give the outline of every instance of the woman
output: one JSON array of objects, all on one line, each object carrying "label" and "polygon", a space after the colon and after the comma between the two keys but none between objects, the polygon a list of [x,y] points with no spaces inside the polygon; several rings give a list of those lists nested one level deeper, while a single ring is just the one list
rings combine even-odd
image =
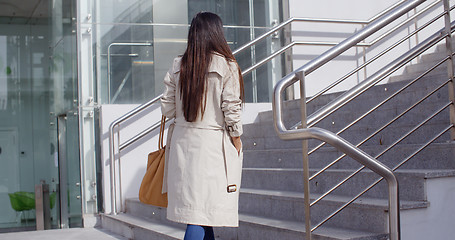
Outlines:
[{"label": "woman", "polygon": [[221,19],[215,14],[207,12],[201,12],[194,17],[189,30],[187,48],[183,56],[175,59],[172,67],[166,75],[164,82],[165,89],[161,102],[162,113],[169,118],[175,118],[175,125],[167,151],[169,155],[166,174],[168,198],[167,218],[172,221],[187,224],[187,228],[184,240],[197,239],[214,239],[212,226],[219,226],[238,227],[238,201],[243,155],[241,149],[242,144],[240,138],[242,133],[241,112],[243,97],[243,81],[240,70],[224,36]]}]

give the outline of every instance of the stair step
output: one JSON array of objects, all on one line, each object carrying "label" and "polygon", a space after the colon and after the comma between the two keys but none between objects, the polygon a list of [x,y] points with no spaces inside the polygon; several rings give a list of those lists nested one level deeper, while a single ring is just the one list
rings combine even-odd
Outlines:
[{"label": "stair step", "polygon": [[447,52],[445,51],[441,52],[435,52],[421,55],[419,62],[419,63],[426,62],[432,62],[439,61],[443,59],[447,56]]},{"label": "stair step", "polygon": [[[411,74],[416,73],[421,74],[428,70],[432,68],[439,63],[442,59],[438,59],[431,61],[427,61],[409,65],[405,67],[404,74]],[[447,71],[447,65],[448,67],[447,61],[443,63],[442,63],[433,70],[431,71],[440,72]]]},{"label": "stair step", "polygon": [[[380,109],[364,117],[353,126],[343,132],[362,131],[366,129],[376,129],[388,123],[398,115],[408,109],[410,105],[406,105],[401,108],[397,106],[387,109]],[[443,103],[426,104],[420,108],[413,109],[406,113],[405,117],[398,119],[387,128],[406,127],[413,127],[419,123],[449,102],[447,98]],[[317,127],[323,128],[332,131],[337,132],[341,130],[350,123],[362,116],[365,113],[361,111],[354,112],[350,110],[341,110],[334,115],[328,118],[315,125]],[[271,120],[268,122],[263,122],[255,124],[248,124],[244,125],[244,138],[270,137],[277,136],[273,121]],[[448,111],[442,113],[437,115],[432,119],[430,124],[449,124]],[[292,125],[301,121],[296,111],[288,116],[289,117],[284,116],[288,121],[293,123]]]},{"label": "stair step", "polygon": [[[303,170],[299,168],[244,168],[242,175],[242,187],[258,189],[277,190],[303,192]],[[400,186],[400,200],[424,201],[426,199],[425,186],[425,179],[436,177],[440,177],[455,176],[455,170],[445,170],[447,169],[436,170],[404,169],[395,172]],[[369,170],[363,170],[332,193],[336,195],[354,196],[381,177]],[[343,179],[353,173],[352,169],[347,170],[343,169],[330,169],[312,180],[310,183],[310,189],[312,193],[324,193],[330,189]],[[378,185],[364,194],[365,197],[382,198],[387,198],[388,194],[388,189],[385,181],[381,181]],[[310,175],[314,174],[316,170],[311,168]]]},{"label": "stair step", "polygon": [[[428,68],[423,71],[419,72],[413,72],[405,74],[399,75],[391,76],[388,81],[390,83],[398,83],[402,81],[409,81],[414,79],[418,77],[425,71],[430,68]],[[444,70],[444,68],[436,68],[438,69],[432,71],[424,76],[423,78],[429,78],[433,79],[438,78],[448,79],[447,71]]]},{"label": "stair step", "polygon": [[[396,108],[398,106],[405,106],[415,102],[437,86],[447,80],[447,72],[439,70],[437,72],[433,72],[414,83],[405,90],[401,92],[399,96],[392,99],[386,109]],[[392,78],[398,77],[402,78],[400,81],[381,85],[376,85],[361,95],[354,99],[348,104],[338,111],[342,110],[351,111],[361,111],[368,110],[373,106],[377,104],[390,95],[400,89],[411,80],[411,77],[403,78],[401,74]],[[318,109],[330,102],[343,93],[342,92],[326,94],[331,96],[329,97],[321,96],[307,105],[307,114],[309,115]],[[300,100],[291,100],[283,103],[283,117],[286,119],[293,115],[300,117]],[[273,119],[272,111],[265,111],[258,114],[258,122],[271,122]],[[438,97],[431,99],[432,102],[441,101],[438,99],[448,99],[447,91],[444,90],[437,93]],[[413,74],[412,79],[420,74]],[[409,74],[405,74],[407,77]]]},{"label": "stair step", "polygon": [[[269,149],[265,150],[255,149],[248,149],[244,150],[244,159],[243,166],[246,168],[303,168],[302,156],[302,152],[301,148],[291,148],[289,149]],[[455,156],[455,142],[447,143],[435,143],[431,144],[426,148],[401,167],[401,169],[455,169],[455,162],[452,157]],[[343,154],[343,153],[327,144],[322,147],[310,155],[309,160],[310,168],[323,168]],[[394,166],[405,157],[409,156],[421,147],[421,144],[400,144],[399,146],[392,149],[377,160],[390,167]],[[356,169],[361,166],[358,162],[347,156],[331,167],[337,169]],[[375,156],[388,147],[388,145],[371,145],[369,146],[361,146],[360,148],[371,156]],[[439,152],[435,156],[434,152]],[[400,155],[400,158],[395,157]]]},{"label": "stair step", "polygon": [[[446,53],[447,50],[445,49],[447,49],[446,46],[445,40],[441,40],[443,41],[440,41],[440,43],[436,45],[436,47],[435,52],[439,52]],[[452,39],[452,47],[455,43],[455,42],[453,38]]]},{"label": "stair step", "polygon": [[[250,188],[241,188],[241,194],[250,194],[254,195],[265,196],[276,199],[281,200],[287,200],[303,202],[304,200],[304,194],[301,192],[286,191],[274,190],[254,189]],[[388,199],[370,198],[361,197],[350,205],[361,208],[377,208],[383,210],[388,210]],[[401,200],[400,203],[400,209],[403,210],[428,207],[428,202],[422,201],[409,201]],[[345,203],[351,200],[351,197],[336,195],[337,196],[327,195],[322,201],[337,203]],[[315,200],[321,196],[321,194],[311,194],[310,197],[311,200]]]},{"label": "stair step", "polygon": [[[136,197],[135,199],[127,199],[127,214],[111,215],[102,215],[102,224],[103,228],[115,233],[126,237],[130,239],[182,239],[184,234],[185,225],[176,223],[172,224],[163,220],[166,216],[165,209],[140,203]],[[215,228],[216,239],[224,240],[259,239],[305,239],[305,229],[304,222],[300,221],[276,218],[241,212],[239,215],[239,228]],[[374,233],[366,231],[343,229],[324,225],[313,233],[317,239],[332,240],[350,239],[355,240],[366,239],[384,239],[385,234],[381,233]],[[240,198],[247,194],[257,194],[268,195],[274,197],[281,195],[286,198],[292,198],[296,197],[300,199],[299,193],[291,192],[282,192],[242,188]],[[379,199],[375,204],[372,199],[370,204],[379,206],[385,209],[386,203]],[[135,208],[143,212],[143,214],[128,212],[134,204],[139,204]],[[403,203],[408,207],[410,207],[410,203]],[[294,211],[299,212],[298,205]],[[156,213],[148,217],[150,212]],[[263,231],[269,233],[264,235]],[[339,200],[343,200],[342,196]]]},{"label": "stair step", "polygon": [[[240,227],[236,229],[238,238],[234,239],[268,240],[285,239],[305,239],[305,227],[303,222],[282,220],[278,219],[268,218],[246,214],[240,214]],[[325,227],[324,226],[313,232],[314,239],[329,240],[349,240],[386,239],[388,235],[380,233],[373,233],[335,228]],[[224,237],[223,230],[225,229],[220,229],[218,233],[222,239],[233,239],[231,238]]]},{"label": "stair step", "polygon": [[150,219],[142,217],[133,216],[129,214],[122,213],[117,215],[110,215],[102,214],[102,227],[107,230],[125,237],[129,239],[153,239],[174,240],[183,239],[185,228],[183,224],[182,227],[171,226],[155,219]]},{"label": "stair step", "polygon": [[[276,190],[270,190],[242,188],[239,203],[240,212],[278,219],[297,221],[305,222],[304,194],[301,192],[296,192]],[[341,212],[324,224],[324,226],[350,229],[354,229],[371,232],[382,232],[386,231],[388,219],[388,199],[360,198],[347,207]],[[352,199],[352,197],[334,195],[330,194],[311,207],[311,219],[312,223],[319,223]],[[400,210],[424,208],[428,206],[428,203],[423,201],[400,201]],[[311,194],[312,201],[320,197],[322,194]]]},{"label": "stair step", "polygon": [[[302,147],[302,140],[282,140],[276,134],[275,136],[259,137],[253,137],[249,136],[242,137],[243,147],[244,150],[273,150],[282,149],[284,150]],[[414,128],[414,126],[389,126],[383,131],[368,140],[361,148],[368,146],[387,146],[392,144]],[[447,123],[440,123],[430,124],[428,123],[421,127],[405,138],[400,141],[400,145],[405,144],[422,144],[430,140],[450,125]],[[377,128],[357,128],[340,134],[341,137],[355,145],[361,142],[368,137],[376,132]],[[434,141],[434,143],[444,143],[450,141],[450,137],[449,133],[445,133]],[[322,143],[320,140],[311,139],[307,141],[310,149],[315,147]],[[326,130],[336,133],[329,129]]]}]

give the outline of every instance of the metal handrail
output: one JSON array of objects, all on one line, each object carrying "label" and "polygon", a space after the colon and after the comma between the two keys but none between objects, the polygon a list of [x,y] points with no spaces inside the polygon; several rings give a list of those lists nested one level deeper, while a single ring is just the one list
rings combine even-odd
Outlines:
[{"label": "metal handrail", "polygon": [[[450,102],[442,107],[412,129],[407,133],[401,137],[387,148],[379,154],[374,157],[377,159],[383,155],[429,121],[439,114],[448,107],[454,103]],[[367,141],[372,137],[403,116],[412,109],[448,84],[451,80],[448,80],[425,96],[392,120],[360,143],[355,146],[358,147]],[[382,177],[380,179],[365,189],[360,193],[326,218],[314,227],[313,227],[312,231],[320,226],[352,203],[382,180]],[[448,127],[425,144],[392,169],[394,171],[396,170],[413,157],[438,138],[444,133],[451,129],[453,125],[448,126]],[[354,172],[328,191],[310,204],[310,207],[314,205],[332,192],[346,182],[355,175],[364,169],[366,167],[361,167]],[[323,169],[325,170],[346,156],[345,153],[327,166]],[[318,175],[322,170],[321,171],[313,175],[310,180]],[[440,64],[436,64],[430,71],[434,69],[434,68]],[[413,82],[422,77],[422,75],[416,79],[411,82]]]},{"label": "metal handrail", "polygon": [[278,83],[275,89],[282,89],[283,87],[287,87],[293,84],[298,81],[295,77],[295,74],[299,72],[303,72],[307,75],[350,48],[372,34],[403,15],[415,7],[423,3],[425,0],[416,0],[408,2],[399,8],[383,17],[376,20],[355,34],[341,42],[339,44],[325,52],[318,57],[307,63],[286,76]]},{"label": "metal handrail", "polygon": [[157,129],[160,127],[161,123],[160,121],[159,121],[154,124],[136,135],[120,145],[119,147],[119,151],[120,151],[126,148],[148,134]]},{"label": "metal handrail", "polygon": [[[445,59],[428,70],[418,77],[407,84],[396,92],[368,111],[358,118],[336,133],[338,135],[340,134],[371,113],[406,89],[427,74],[433,70],[448,59]],[[400,114],[395,117],[366,138],[356,145],[356,147],[359,147],[378,134],[383,130],[395,122],[400,118],[413,109],[418,105],[428,98],[443,87],[448,84],[449,80],[429,93]],[[312,175],[309,179],[310,181],[342,159],[347,155],[343,154],[342,155],[326,166],[319,171]],[[310,155],[323,146],[326,143],[322,143],[313,149],[308,153]]]},{"label": "metal handrail", "polygon": [[121,117],[112,122],[109,127],[109,146],[110,168],[110,176],[111,192],[110,190],[111,196],[111,212],[113,215],[117,215],[116,198],[116,183],[115,164],[115,160],[114,137],[115,133],[113,129],[121,123],[127,120],[138,113],[146,109],[150,106],[157,102],[162,96],[162,94],[153,99],[135,108]]},{"label": "metal handrail", "polygon": [[[376,79],[386,75],[385,69],[390,71],[390,66],[383,68],[374,75],[326,106],[322,110],[317,112],[307,119],[306,114],[305,85],[304,80],[306,75],[311,73],[350,48],[365,39],[424,2],[424,0],[416,0],[406,2],[383,16],[374,20],[374,21],[358,32],[327,51],[315,59],[306,64],[284,77],[275,87],[273,101],[273,112],[275,129],[279,137],[284,140],[303,139],[318,139],[328,143],[372,170],[386,179],[389,187],[389,233],[392,240],[400,239],[399,210],[398,183],[391,169],[390,169],[342,138],[326,130],[314,127],[312,128],[306,128],[311,122],[315,122],[337,107],[341,103],[347,103],[360,94],[373,83]],[[303,129],[286,129],[282,117],[282,95],[285,89],[298,81],[300,81],[301,103],[302,119]],[[307,239],[311,239],[311,227],[309,211],[309,200],[306,200],[305,205],[306,218]],[[307,173],[308,169],[307,158],[304,153],[305,196],[309,196],[309,186]],[[409,59],[413,54],[404,54],[403,59]],[[394,65],[403,61],[393,61]]]},{"label": "metal handrail", "polygon": [[[397,145],[406,138],[437,115],[447,108],[451,103],[448,103],[430,116],[420,123],[415,127],[409,131],[384,150],[379,154],[374,157],[374,159],[378,159],[386,153],[395,146]],[[356,175],[364,169],[365,169],[365,166],[362,166],[355,171],[350,175],[333,187],[325,193],[320,196],[309,205],[312,206],[323,199],[339,187],[345,183],[354,176]],[[343,155],[346,156],[346,154]]]},{"label": "metal handrail", "polygon": [[401,4],[408,0],[401,0],[396,3],[382,11],[368,20],[358,20],[336,19],[312,18],[306,18],[292,17],[278,25],[274,27],[265,33],[261,35],[255,39],[247,43],[234,51],[233,52],[234,55],[254,45],[258,42],[264,39],[287,26],[288,25],[293,22],[308,22],[331,23],[342,23],[347,24],[345,23],[356,24],[369,24],[379,18],[383,16]]},{"label": "metal handrail", "polygon": [[[274,34],[292,22],[311,22],[334,23],[340,23],[361,24],[363,25],[368,24],[382,16],[389,11],[405,1],[400,1],[390,7],[389,8],[366,21],[358,20],[325,19],[315,18],[298,18],[294,17],[289,19],[268,31],[252,41],[233,51],[234,55],[254,45],[260,41]],[[293,41],[259,62],[248,68],[241,73],[245,74],[249,73],[266,63],[275,57],[283,53],[290,48],[294,47],[296,45],[330,46],[334,46],[338,44],[333,42],[313,41]],[[358,43],[354,46],[365,47],[369,47],[384,39],[394,32],[422,15],[442,1],[440,0],[435,1],[408,18],[399,24],[376,38],[369,43]],[[310,101],[321,95],[344,80],[338,80],[340,81],[333,84],[316,95]],[[408,39],[430,24],[427,23],[425,27],[420,27],[419,30],[415,31],[405,39]],[[352,72],[349,76],[357,72],[357,71],[369,64],[363,64],[357,68],[358,70]],[[444,15],[442,14],[436,18],[439,18]]]},{"label": "metal handrail", "polygon": [[384,33],[379,37],[372,41],[370,44],[373,45],[382,40],[398,29],[404,26],[413,20],[417,19],[418,17],[429,10],[434,7],[439,3],[442,1],[440,0],[436,0],[413,15],[409,17],[398,25],[389,30],[385,33]]},{"label": "metal handrail", "polygon": [[294,22],[312,22],[333,23],[344,23],[344,24],[348,23],[353,24],[351,23],[358,24],[366,24],[370,23],[368,21],[356,20],[349,20],[331,19],[309,18],[305,18],[293,17],[288,19],[280,24],[272,28],[258,37],[251,41],[243,45],[237,49],[233,51],[234,56],[235,55],[244,50],[267,38],[268,37],[275,34],[278,31],[282,29],[290,24]]},{"label": "metal handrail", "polygon": [[[392,64],[384,68],[379,71],[378,79],[383,79],[395,71],[400,67],[409,62],[416,56],[437,43],[446,37],[448,48],[449,56],[448,56],[426,71],[394,94],[350,124],[338,133],[342,132],[376,109],[381,105],[386,102],[412,84],[448,60],[449,60],[449,70],[452,69],[452,59],[453,53],[450,49],[450,36],[454,29],[454,22],[450,23],[448,15],[455,7],[449,7],[448,1],[444,1],[444,12],[429,21],[433,22],[443,16],[445,16],[445,28],[432,36],[417,47],[409,51],[410,53],[405,54]],[[448,107],[453,107],[453,99],[451,101],[415,127],[395,142],[375,158],[378,158],[391,149],[434,117]],[[399,118],[446,85],[453,85],[453,69],[452,74],[449,72],[450,79],[435,89],[404,112],[385,125],[385,126],[363,141],[358,146],[362,144]],[[349,205],[383,179],[381,178],[375,183],[337,210],[310,230],[313,231]],[[392,170],[395,170],[417,154],[443,134],[453,128],[453,123],[419,149],[408,157]],[[364,166],[356,171],[350,176],[316,200],[309,204],[311,206],[315,204],[353,176],[366,167]],[[318,173],[312,176],[310,180],[331,166],[348,154],[344,154],[326,167]],[[353,95],[355,97],[361,94],[379,81],[372,81],[373,85],[367,86]],[[305,120],[304,127],[314,125],[321,120],[315,121],[310,125],[308,120]],[[305,72],[294,72],[296,77],[299,76],[304,76]],[[296,81],[300,80],[302,86],[303,78],[299,77]],[[307,103],[301,100],[303,106]],[[305,218],[307,223],[309,222],[309,218]],[[311,225],[307,225],[307,227],[309,230]],[[347,100],[347,102],[351,101],[353,98]],[[315,151],[315,149],[313,149],[309,154]],[[278,125],[275,120],[276,127]],[[316,148],[320,148],[321,144]],[[427,22],[426,25],[431,24]],[[339,108],[338,106],[335,110]],[[329,114],[333,112],[332,110]],[[325,116],[321,118],[322,120]]]},{"label": "metal handrail", "polygon": [[[317,139],[326,142],[335,147],[360,163],[386,179],[389,186],[389,217],[390,235],[392,240],[399,239],[400,232],[399,221],[399,207],[398,184],[396,177],[389,168],[337,135],[329,131],[317,127],[291,130],[286,129],[281,119],[281,90],[285,90],[277,87],[280,85],[276,86],[273,101],[274,122],[275,128],[279,137],[284,140],[309,139]],[[307,239],[311,239],[311,226],[308,215],[306,219]],[[296,79],[300,80],[302,86],[304,85],[304,80],[303,73],[301,72],[296,74]],[[304,97],[304,87],[301,88],[301,93]],[[308,208],[305,213],[309,214]],[[301,101],[305,106],[305,101]],[[307,172],[308,168],[303,171]]]},{"label": "metal handrail", "polygon": [[[442,33],[445,30],[441,30],[441,31],[434,34],[404,54],[399,58],[395,60],[378,71],[373,75],[366,79],[362,82],[336,99],[333,103],[322,108],[312,114],[308,118],[307,125],[313,125],[332,113],[337,109],[344,105],[363,92],[367,89],[383,79],[388,76],[390,71],[398,66],[402,66],[409,62],[408,60],[414,58],[432,46],[437,42],[444,38],[447,34]],[[316,69],[312,66],[317,64],[310,62],[306,65],[310,65],[309,67],[305,67],[305,65],[294,72],[304,71],[306,73],[307,68],[309,73]],[[453,25],[452,30],[453,32]]]},{"label": "metal handrail", "polygon": [[[376,55],[356,68],[325,88],[320,91],[314,95],[308,100],[307,99],[307,104],[311,102],[328,91],[332,89],[340,83],[370,64],[396,47],[413,36],[417,34],[445,15],[445,13],[441,13],[418,28],[387,48]],[[441,0],[438,0],[429,5],[432,7],[428,8],[428,7],[423,9],[414,15],[412,16],[420,15],[422,14],[437,4]],[[377,39],[384,39],[383,35],[382,35],[367,45],[378,42]],[[301,124],[300,122],[291,128],[294,128]],[[455,6],[450,9],[452,10]],[[398,26],[402,26],[401,24]],[[395,30],[397,29],[399,28],[395,28]]]},{"label": "metal handrail", "polygon": [[[383,180],[384,178],[381,177],[361,192],[358,194],[356,196],[346,203],[336,211],[330,215],[314,227],[313,226],[312,231],[316,229],[345,208],[351,204],[359,198],[364,194]],[[404,160],[402,162],[392,169],[394,171],[404,164],[432,143],[438,138],[442,136],[443,134],[447,132],[452,128],[454,127],[454,125],[450,125],[444,129],[434,137],[413,153]]]},{"label": "metal handrail", "polygon": [[[377,105],[355,120],[349,124],[344,128],[336,133],[337,135],[343,132],[365,117],[378,108],[384,104],[411,85],[430,72],[436,68],[449,59],[449,57],[446,57],[427,70],[415,79],[410,82],[403,87],[399,90]],[[317,150],[324,145],[325,145],[325,143],[321,143],[321,144],[312,149],[309,153],[310,154],[311,154]],[[290,129],[295,129],[302,124],[299,122]],[[425,47],[425,49],[429,49],[427,48],[434,46],[432,45]],[[307,104],[314,98],[312,98],[306,102]],[[397,68],[393,71],[395,71],[399,68]],[[315,123],[311,124],[315,126]]]}]

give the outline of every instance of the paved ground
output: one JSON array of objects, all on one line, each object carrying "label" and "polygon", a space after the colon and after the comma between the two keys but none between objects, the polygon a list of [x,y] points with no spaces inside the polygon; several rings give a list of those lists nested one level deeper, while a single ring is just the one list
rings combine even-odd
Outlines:
[{"label": "paved ground", "polygon": [[105,231],[101,229],[93,228],[73,228],[69,229],[62,229],[39,231],[16,232],[14,233],[0,233],[0,239],[3,240],[93,240],[112,240],[117,239],[126,240],[126,238]]}]

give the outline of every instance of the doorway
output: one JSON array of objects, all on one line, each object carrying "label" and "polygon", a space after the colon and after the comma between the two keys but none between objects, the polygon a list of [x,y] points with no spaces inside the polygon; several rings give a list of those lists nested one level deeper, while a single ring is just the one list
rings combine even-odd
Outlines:
[{"label": "doorway", "polygon": [[59,177],[60,221],[60,228],[78,227],[82,227],[81,194],[80,165],[78,135],[78,118],[72,114],[62,114],[57,117],[58,129],[58,155]]}]

